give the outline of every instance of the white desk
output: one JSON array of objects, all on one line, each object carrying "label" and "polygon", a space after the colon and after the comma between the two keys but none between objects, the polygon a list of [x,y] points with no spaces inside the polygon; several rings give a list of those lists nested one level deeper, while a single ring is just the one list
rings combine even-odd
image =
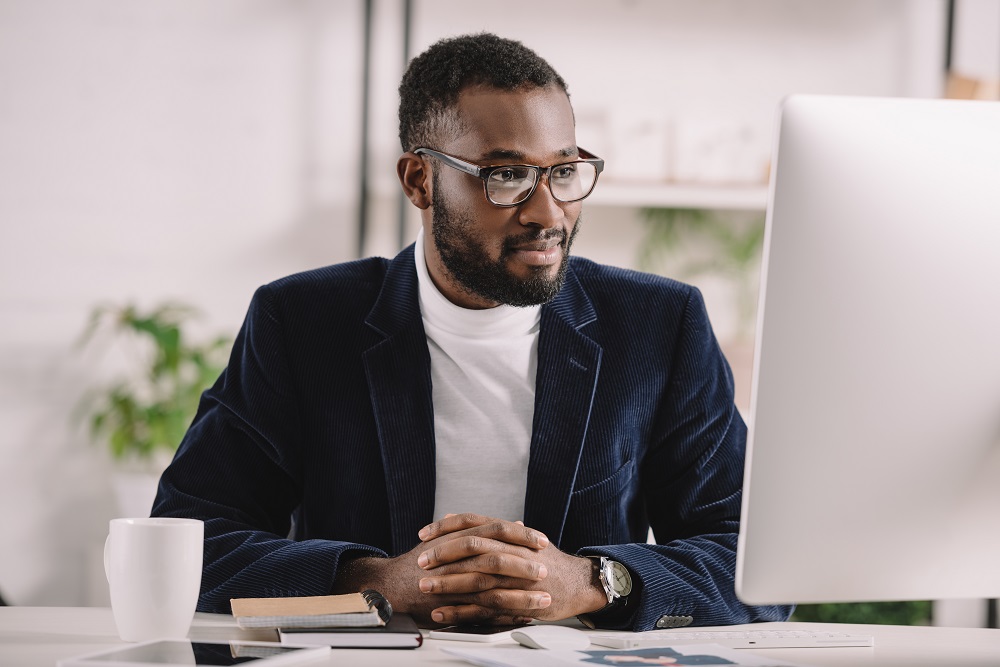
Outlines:
[{"label": "white desk", "polygon": [[[818,667],[853,666],[898,667],[1000,667],[1000,629],[775,623],[734,627],[729,629],[828,629],[869,633],[875,637],[875,648],[833,648],[752,650],[757,654]],[[0,667],[52,667],[59,659],[112,647],[120,644],[109,608],[0,607]],[[334,650],[328,664],[365,666],[448,665],[455,667],[468,664],[439,652],[442,645],[459,645],[467,649],[485,645],[425,639],[424,646],[415,650]],[[195,639],[211,640],[246,639],[268,639],[267,635],[239,630],[230,616],[197,614],[189,637]],[[503,642],[492,646],[507,646],[513,651],[531,650]]]}]

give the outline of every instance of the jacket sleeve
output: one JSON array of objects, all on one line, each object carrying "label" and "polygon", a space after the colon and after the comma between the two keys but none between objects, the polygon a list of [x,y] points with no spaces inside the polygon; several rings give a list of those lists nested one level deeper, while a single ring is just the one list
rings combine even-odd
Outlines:
[{"label": "jacket sleeve", "polygon": [[214,386],[203,394],[196,416],[171,463],[162,476],[151,516],[196,518],[205,521],[204,562],[198,611],[229,613],[232,597],[282,597],[329,594],[341,557],[350,551],[352,557],[365,554],[386,556],[384,552],[371,546],[328,540],[291,540],[292,515],[302,500],[300,438],[297,402],[284,351],[282,333],[268,287],[261,287],[255,295],[234,346],[228,366]]},{"label": "jacket sleeve", "polygon": [[658,544],[638,543],[581,548],[580,555],[603,555],[623,563],[632,574],[635,589],[627,606],[616,614],[593,619],[606,628],[642,630],[689,625],[723,625],[787,619],[793,608],[785,606],[747,606],[735,596],[736,545],[739,528],[746,433],[746,427],[735,406],[732,374],[712,331],[702,297],[693,287],[675,340],[669,386],[654,424],[654,437],[640,467],[640,482],[650,524]]}]

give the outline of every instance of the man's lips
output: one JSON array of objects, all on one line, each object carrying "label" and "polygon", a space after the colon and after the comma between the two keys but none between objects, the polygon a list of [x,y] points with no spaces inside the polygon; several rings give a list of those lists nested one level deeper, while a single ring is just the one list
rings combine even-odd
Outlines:
[{"label": "man's lips", "polygon": [[562,258],[562,237],[553,237],[548,239],[518,245],[510,248],[510,255],[515,259],[523,263],[535,266],[545,266],[560,262]]},{"label": "man's lips", "polygon": [[562,243],[562,237],[552,237],[550,238],[531,242],[513,246],[511,250],[520,251],[545,251]]}]

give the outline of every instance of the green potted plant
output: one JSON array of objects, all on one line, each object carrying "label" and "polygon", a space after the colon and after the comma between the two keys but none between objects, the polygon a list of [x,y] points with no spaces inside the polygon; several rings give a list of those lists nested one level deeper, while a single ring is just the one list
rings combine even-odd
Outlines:
[{"label": "green potted plant", "polygon": [[647,208],[640,213],[646,225],[646,235],[641,246],[638,260],[640,269],[666,275],[702,286],[713,284],[724,287],[722,294],[731,294],[731,323],[728,334],[721,334],[720,342],[731,365],[736,379],[736,403],[743,412],[749,409],[749,389],[753,359],[753,339],[764,232],[764,215],[754,211],[715,211],[691,209]]},{"label": "green potted plant", "polygon": [[722,278],[732,286],[735,295],[734,304],[737,310],[738,337],[752,337],[764,235],[764,215],[753,212],[722,212],[694,209],[645,208],[640,212],[647,229],[638,258],[640,268],[647,271],[660,272],[686,281],[704,275],[713,275]]},{"label": "green potted plant", "polygon": [[80,344],[93,345],[102,339],[118,348],[130,366],[124,376],[108,385],[93,389],[85,397],[82,406],[92,439],[105,443],[115,464],[114,485],[122,516],[148,516],[154,496],[159,475],[176,450],[197,409],[201,393],[215,381],[224,366],[231,343],[230,337],[220,336],[201,345],[188,342],[183,329],[197,314],[196,310],[183,304],[167,303],[144,311],[131,304],[97,306],[91,313]]}]

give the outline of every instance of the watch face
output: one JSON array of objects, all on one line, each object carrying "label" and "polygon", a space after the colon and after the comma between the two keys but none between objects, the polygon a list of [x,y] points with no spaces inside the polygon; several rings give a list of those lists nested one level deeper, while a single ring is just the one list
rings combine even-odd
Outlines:
[{"label": "watch face", "polygon": [[611,561],[612,577],[611,584],[618,596],[627,596],[631,592],[632,586],[631,578],[627,569],[621,564],[615,561]]}]

